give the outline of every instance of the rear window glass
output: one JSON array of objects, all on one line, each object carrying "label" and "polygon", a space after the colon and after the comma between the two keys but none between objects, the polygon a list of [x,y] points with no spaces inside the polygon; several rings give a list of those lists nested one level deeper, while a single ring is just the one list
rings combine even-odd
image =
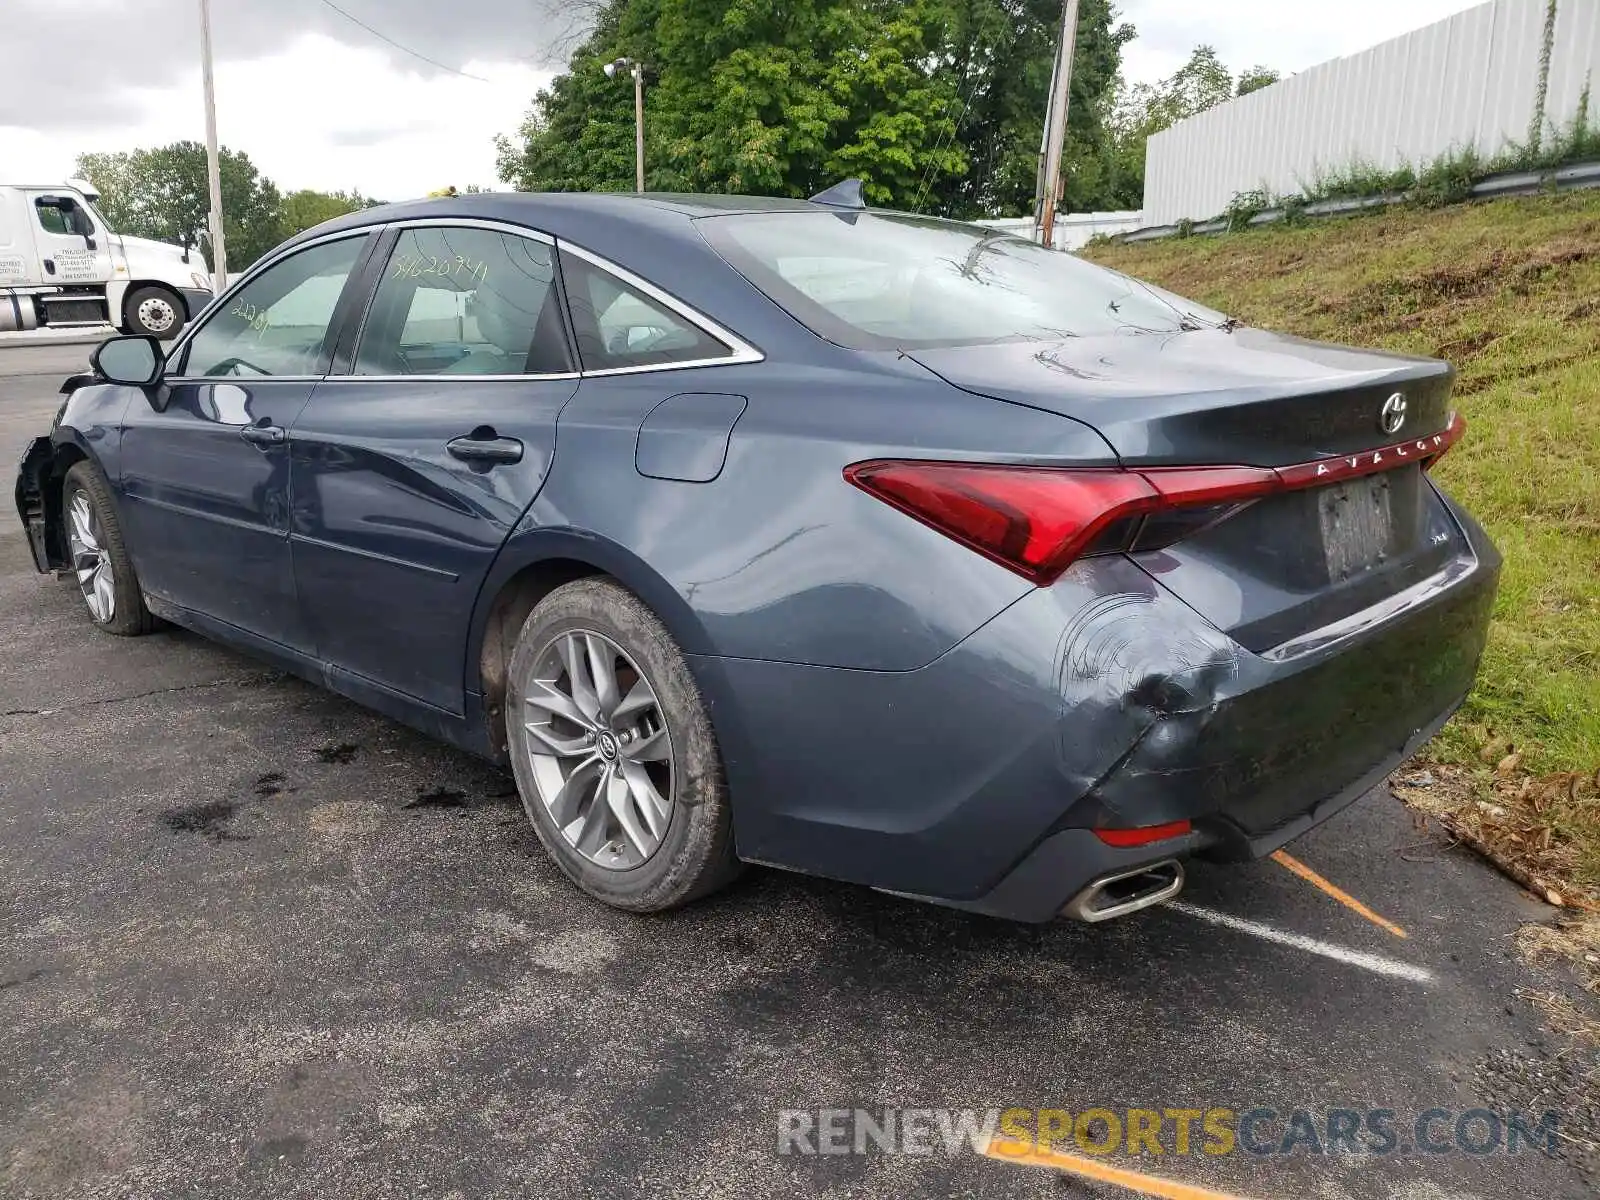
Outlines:
[{"label": "rear window glass", "polygon": [[697,225],[718,252],[771,298],[818,334],[844,345],[867,349],[910,348],[1023,340],[1048,340],[1107,333],[1163,333],[1224,321],[1224,316],[1131,278],[1013,236],[970,225],[892,213],[781,212],[702,218]]}]

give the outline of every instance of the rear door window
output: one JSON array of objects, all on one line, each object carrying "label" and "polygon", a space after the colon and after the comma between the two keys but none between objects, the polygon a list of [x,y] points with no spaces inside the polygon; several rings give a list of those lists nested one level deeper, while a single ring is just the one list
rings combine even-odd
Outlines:
[{"label": "rear door window", "polygon": [[611,273],[564,249],[560,262],[581,360],[585,371],[633,369],[715,361],[732,356],[733,350],[682,314]]},{"label": "rear door window", "polygon": [[512,376],[568,373],[572,367],[555,276],[554,254],[550,243],[510,232],[467,226],[428,226],[402,230],[381,276],[358,348],[354,370],[359,375],[406,376]]}]

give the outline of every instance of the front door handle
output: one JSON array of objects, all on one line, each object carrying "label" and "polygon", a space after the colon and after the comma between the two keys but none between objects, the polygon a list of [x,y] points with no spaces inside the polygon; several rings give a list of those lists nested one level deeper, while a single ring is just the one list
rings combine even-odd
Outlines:
[{"label": "front door handle", "polygon": [[284,428],[273,425],[251,425],[240,428],[240,436],[245,440],[254,444],[263,445],[279,444],[285,441],[287,432]]},{"label": "front door handle", "polygon": [[446,450],[454,457],[465,462],[477,464],[507,464],[521,462],[524,450],[523,443],[517,439],[496,436],[490,431],[475,430],[471,435],[454,438],[446,444]]}]

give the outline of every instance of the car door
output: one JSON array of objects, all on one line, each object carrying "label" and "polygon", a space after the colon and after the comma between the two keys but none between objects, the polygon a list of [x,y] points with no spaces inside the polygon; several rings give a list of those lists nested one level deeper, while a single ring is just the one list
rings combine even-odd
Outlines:
[{"label": "car door", "polygon": [[106,231],[99,228],[87,208],[70,194],[33,190],[27,193],[36,226],[34,234],[45,284],[72,284],[105,283],[112,277],[112,262],[110,241]]},{"label": "car door", "polygon": [[176,347],[167,378],[155,394],[156,404],[132,404],[125,419],[120,486],[127,535],[143,588],[156,597],[292,649],[309,651],[312,647],[301,617],[288,542],[290,459],[287,432],[329,366],[342,298],[350,290],[370,235],[362,232],[312,244],[276,261],[248,279],[213,309],[186,342]]},{"label": "car door", "polygon": [[452,713],[463,712],[466,632],[480,585],[498,550],[541,487],[554,454],[557,415],[578,388],[550,239],[519,227],[467,220],[413,222],[386,234],[383,262],[348,373],[330,375],[298,416],[291,432],[292,552],[303,612],[320,658],[395,692]]}]

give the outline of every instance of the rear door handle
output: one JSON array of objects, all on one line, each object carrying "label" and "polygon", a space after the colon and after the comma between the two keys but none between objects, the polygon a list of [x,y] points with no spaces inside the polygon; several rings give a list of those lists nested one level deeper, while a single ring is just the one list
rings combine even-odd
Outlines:
[{"label": "rear door handle", "polygon": [[516,463],[521,461],[524,450],[523,443],[517,439],[493,436],[485,437],[477,434],[454,438],[446,444],[447,451],[454,457],[465,462],[484,464]]},{"label": "rear door handle", "polygon": [[266,445],[282,443],[286,438],[286,432],[284,428],[273,425],[252,425],[241,428],[240,435],[244,440],[260,445]]}]

